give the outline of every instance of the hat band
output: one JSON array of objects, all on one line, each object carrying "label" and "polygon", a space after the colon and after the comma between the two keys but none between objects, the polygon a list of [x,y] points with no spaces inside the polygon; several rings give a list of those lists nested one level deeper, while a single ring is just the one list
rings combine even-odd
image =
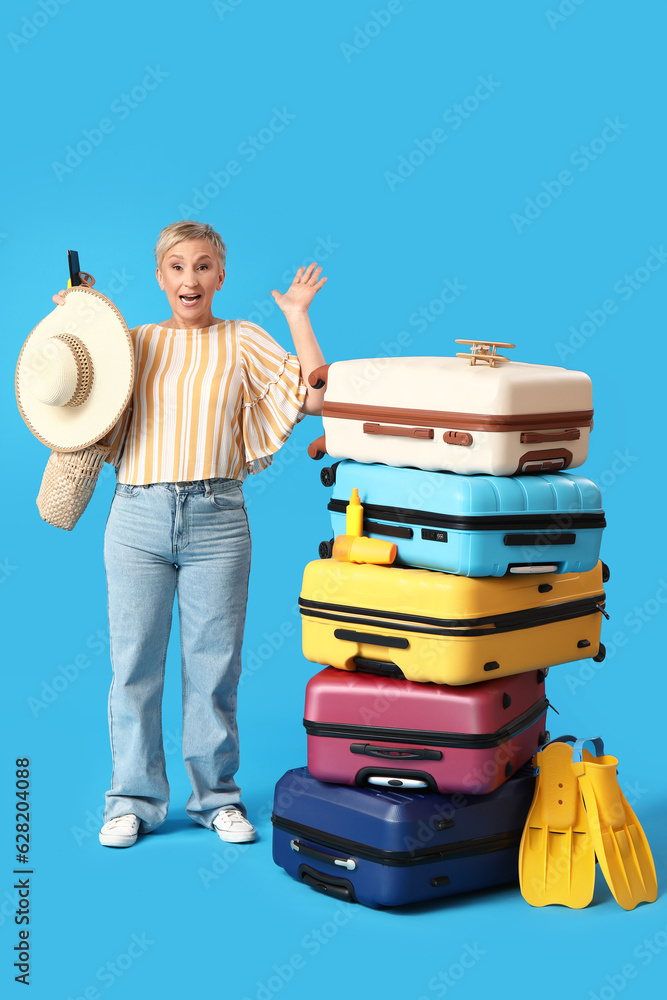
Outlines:
[{"label": "hat band", "polygon": [[72,407],[81,405],[88,397],[91,391],[94,374],[92,360],[88,351],[80,339],[69,333],[55,335],[54,339],[62,340],[70,349],[76,365],[77,373],[77,383],[73,395],[64,405]]}]

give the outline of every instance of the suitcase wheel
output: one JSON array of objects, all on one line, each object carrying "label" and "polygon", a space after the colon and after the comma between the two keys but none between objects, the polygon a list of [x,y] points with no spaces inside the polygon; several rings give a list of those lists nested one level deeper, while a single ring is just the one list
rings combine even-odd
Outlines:
[{"label": "suitcase wheel", "polygon": [[322,484],[326,487],[330,487],[334,485],[336,478],[335,473],[335,469],[330,467],[324,467],[320,473],[320,479]]},{"label": "suitcase wheel", "polygon": [[606,654],[606,647],[601,642],[599,648],[597,655],[592,658],[595,662],[601,662],[605,660]]},{"label": "suitcase wheel", "polygon": [[318,552],[321,559],[328,559],[332,557],[334,539],[327,541],[322,541],[319,546]]},{"label": "suitcase wheel", "polygon": [[602,579],[603,583],[607,583],[610,578],[610,572],[609,568],[606,563],[602,562]]},{"label": "suitcase wheel", "polygon": [[539,733],[538,742],[538,746],[541,747],[545,745],[550,739],[550,735],[549,731],[543,731]]}]

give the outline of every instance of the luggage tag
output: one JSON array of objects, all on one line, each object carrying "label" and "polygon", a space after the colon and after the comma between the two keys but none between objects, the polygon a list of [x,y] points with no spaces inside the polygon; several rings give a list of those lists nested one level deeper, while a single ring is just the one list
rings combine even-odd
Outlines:
[{"label": "luggage tag", "polygon": [[80,286],[92,287],[95,283],[95,278],[88,273],[80,270],[78,251],[72,250],[68,250],[68,263],[70,276],[67,286],[68,288]]}]

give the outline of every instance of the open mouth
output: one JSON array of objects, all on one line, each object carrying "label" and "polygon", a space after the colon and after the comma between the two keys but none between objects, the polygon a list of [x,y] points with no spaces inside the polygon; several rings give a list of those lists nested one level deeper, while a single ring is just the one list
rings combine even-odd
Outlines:
[{"label": "open mouth", "polygon": [[199,294],[193,294],[189,295],[180,295],[179,297],[180,301],[186,305],[190,305],[195,303],[199,301],[202,295]]}]

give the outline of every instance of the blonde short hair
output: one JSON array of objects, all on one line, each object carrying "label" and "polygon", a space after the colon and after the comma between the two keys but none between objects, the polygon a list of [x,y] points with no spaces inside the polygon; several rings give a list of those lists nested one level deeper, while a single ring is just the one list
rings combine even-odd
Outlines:
[{"label": "blonde short hair", "polygon": [[226,253],[226,245],[219,234],[211,225],[191,220],[185,220],[168,225],[161,230],[154,251],[157,265],[159,268],[166,253],[176,244],[184,240],[205,239],[211,244],[219,260],[221,269],[225,269]]}]

